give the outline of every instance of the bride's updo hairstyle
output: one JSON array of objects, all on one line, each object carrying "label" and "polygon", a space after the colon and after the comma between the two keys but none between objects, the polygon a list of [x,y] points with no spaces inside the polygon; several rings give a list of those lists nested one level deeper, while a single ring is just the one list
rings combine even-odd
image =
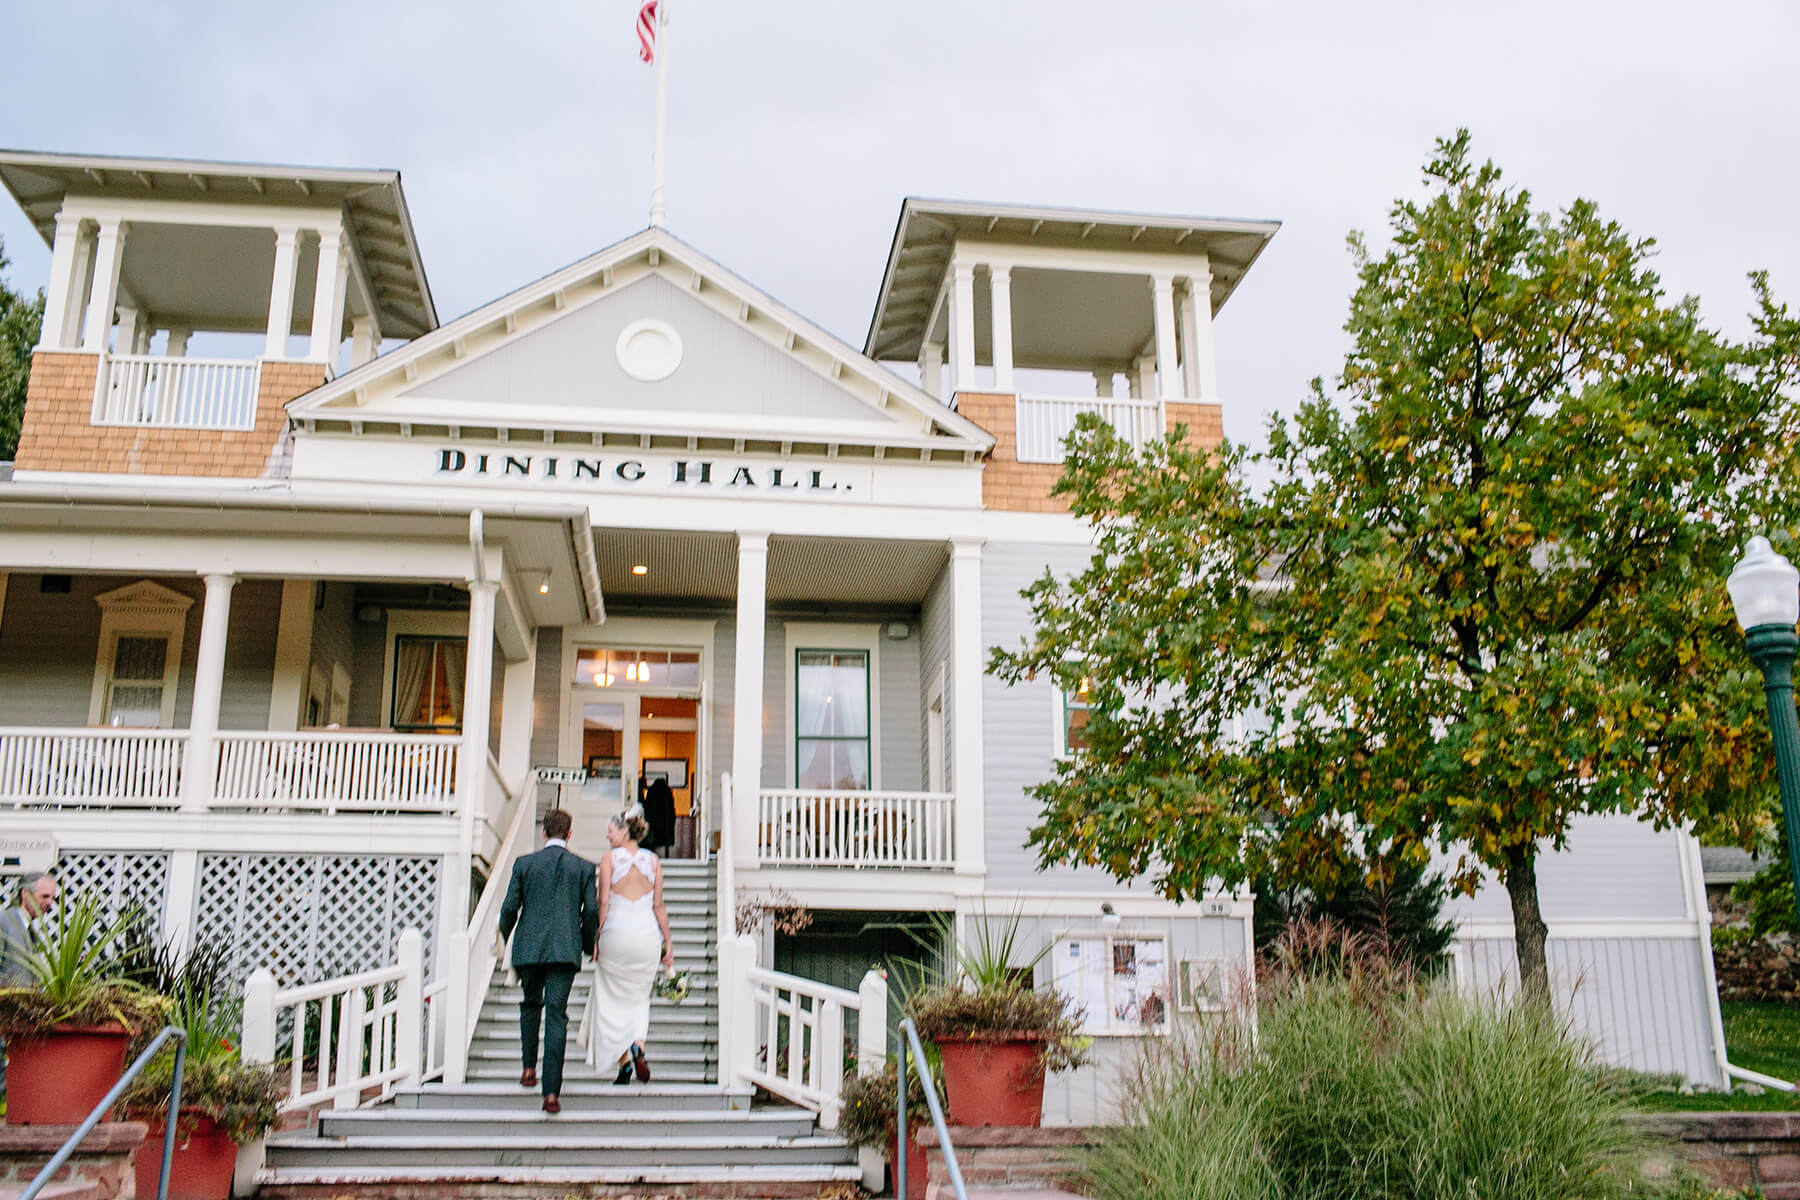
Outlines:
[{"label": "bride's updo hairstyle", "polygon": [[635,805],[613,818],[613,823],[624,830],[633,842],[642,843],[649,833],[649,827],[641,806]]}]

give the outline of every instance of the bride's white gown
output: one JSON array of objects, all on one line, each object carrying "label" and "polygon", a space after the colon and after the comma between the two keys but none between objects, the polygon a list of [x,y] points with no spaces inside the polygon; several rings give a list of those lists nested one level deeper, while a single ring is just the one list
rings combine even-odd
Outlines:
[{"label": "bride's white gown", "polygon": [[599,934],[593,989],[581,1030],[590,1065],[610,1071],[633,1042],[642,1043],[648,1036],[651,990],[660,962],[663,948],[660,927],[656,917],[654,888],[635,900],[622,897],[616,889],[634,867],[654,886],[660,864],[652,852],[640,849],[634,854],[621,847],[612,850],[605,861],[612,883],[605,923]]}]

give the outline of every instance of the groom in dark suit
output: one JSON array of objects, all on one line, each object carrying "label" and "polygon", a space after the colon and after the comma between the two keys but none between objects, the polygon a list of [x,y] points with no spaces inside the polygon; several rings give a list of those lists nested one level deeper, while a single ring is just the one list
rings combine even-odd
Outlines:
[{"label": "groom in dark suit", "polygon": [[557,808],[544,815],[545,847],[515,861],[499,920],[500,936],[512,939],[511,961],[524,990],[520,1016],[523,1067],[520,1086],[529,1087],[539,1084],[537,1065],[540,1017],[544,1036],[542,1085],[544,1111],[558,1114],[567,1038],[567,1003],[582,956],[594,954],[598,930],[598,902],[594,865],[567,850],[566,840],[573,826],[569,812]]}]

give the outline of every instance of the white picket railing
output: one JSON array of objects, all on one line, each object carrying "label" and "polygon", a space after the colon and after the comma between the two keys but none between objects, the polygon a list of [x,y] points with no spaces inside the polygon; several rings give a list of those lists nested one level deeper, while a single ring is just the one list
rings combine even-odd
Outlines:
[{"label": "white picket railing", "polygon": [[456,757],[461,739],[439,735],[324,731],[280,733],[230,731],[219,733],[219,761],[212,803],[215,807],[338,811],[455,812]]},{"label": "white picket railing", "polygon": [[[265,967],[252,974],[245,984],[242,1057],[249,1063],[277,1062],[277,1032],[285,1011],[291,1028],[284,1058],[288,1080],[280,1106],[282,1112],[306,1109],[329,1102],[335,1110],[354,1108],[371,1092],[383,1099],[397,1086],[416,1087],[422,1078],[424,1017],[423,938],[418,929],[407,929],[399,936],[396,965],[290,989],[277,989],[272,973]],[[317,1038],[309,1054],[308,1033]]]},{"label": "white picket railing", "polygon": [[1064,441],[1075,428],[1077,417],[1084,413],[1095,413],[1112,425],[1119,435],[1135,449],[1140,449],[1165,431],[1162,404],[1155,400],[1021,394],[1016,401],[1016,436],[1018,461],[1036,463],[1059,463],[1064,460]]},{"label": "white picket railing", "polygon": [[102,355],[97,381],[93,420],[94,424],[183,429],[250,430],[255,424],[261,365],[256,361],[115,354]]},{"label": "white picket railing", "polygon": [[[741,1084],[753,1084],[819,1114],[822,1129],[836,1129],[839,1120],[846,1059],[853,1051],[859,1074],[880,1070],[886,1051],[887,985],[882,974],[867,972],[857,993],[753,965],[756,952],[752,939],[742,934],[722,943],[721,980],[731,965],[748,987],[747,1002],[722,1011],[722,1021],[736,1022],[735,1074]],[[855,1044],[845,1042],[845,1011],[858,1013]]]},{"label": "white picket railing", "polygon": [[527,778],[506,793],[510,807],[486,883],[466,927],[454,931],[447,936],[439,956],[439,974],[426,991],[429,1002],[430,1045],[426,1063],[426,1077],[441,1078],[447,1084],[462,1084],[466,1078],[468,1050],[484,998],[500,961],[494,952],[498,938],[500,909],[515,861],[530,849],[530,831],[536,814],[535,791]]},{"label": "white picket railing", "polygon": [[954,867],[954,794],[947,793],[890,792],[792,789],[761,791],[759,800],[757,861],[766,865],[944,869]]},{"label": "white picket railing", "polygon": [[187,734],[178,731],[104,728],[84,729],[0,728],[0,805],[43,807],[174,807],[180,803]]}]

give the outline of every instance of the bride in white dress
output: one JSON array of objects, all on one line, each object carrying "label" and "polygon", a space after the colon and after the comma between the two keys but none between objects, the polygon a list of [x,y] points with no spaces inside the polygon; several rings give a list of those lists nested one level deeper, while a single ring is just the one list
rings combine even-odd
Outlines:
[{"label": "bride in white dress", "polygon": [[650,1066],[641,1046],[648,1033],[651,990],[659,967],[672,968],[673,957],[659,861],[655,854],[638,846],[648,829],[641,807],[635,807],[611,819],[607,833],[612,848],[597,870],[600,926],[593,988],[584,1027],[588,1062],[598,1069],[618,1065],[617,1084],[628,1084],[634,1069],[640,1083],[650,1080]]}]

